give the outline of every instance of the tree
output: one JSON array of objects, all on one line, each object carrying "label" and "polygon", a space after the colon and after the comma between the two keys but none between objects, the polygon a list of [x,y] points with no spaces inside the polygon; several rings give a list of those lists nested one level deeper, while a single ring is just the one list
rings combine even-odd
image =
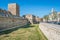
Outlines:
[{"label": "tree", "polygon": [[25,18],[25,15],[22,16]]},{"label": "tree", "polygon": [[43,17],[47,22],[49,18],[49,17],[50,16],[46,15]]}]

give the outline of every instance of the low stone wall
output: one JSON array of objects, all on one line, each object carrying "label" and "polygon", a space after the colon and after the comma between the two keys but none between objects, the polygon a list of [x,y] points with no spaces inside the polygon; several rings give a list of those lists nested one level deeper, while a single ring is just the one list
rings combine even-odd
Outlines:
[{"label": "low stone wall", "polygon": [[53,24],[44,23],[40,23],[39,26],[39,27],[44,34],[48,39],[49,40],[60,40],[60,25],[53,25],[55,24],[51,25]]},{"label": "low stone wall", "polygon": [[20,18],[16,18],[4,17],[0,17],[0,30],[6,29],[18,26],[22,26],[26,25],[28,21],[24,19]]}]

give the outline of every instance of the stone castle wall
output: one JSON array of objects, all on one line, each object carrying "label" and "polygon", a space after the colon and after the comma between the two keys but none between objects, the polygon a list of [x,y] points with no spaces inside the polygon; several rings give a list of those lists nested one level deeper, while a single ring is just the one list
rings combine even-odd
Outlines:
[{"label": "stone castle wall", "polygon": [[20,18],[16,18],[4,17],[0,17],[0,30],[5,29],[12,28],[13,27],[22,26],[26,25],[28,21],[24,19]]}]

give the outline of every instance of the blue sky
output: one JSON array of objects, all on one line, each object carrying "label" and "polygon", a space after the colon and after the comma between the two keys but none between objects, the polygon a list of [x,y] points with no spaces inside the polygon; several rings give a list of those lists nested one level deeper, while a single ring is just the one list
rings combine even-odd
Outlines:
[{"label": "blue sky", "polygon": [[58,13],[60,10],[60,0],[0,0],[0,8],[7,10],[8,10],[8,4],[11,3],[17,3],[20,7],[20,16],[28,14],[32,14],[37,16],[42,17],[45,15],[48,15],[53,7]]}]

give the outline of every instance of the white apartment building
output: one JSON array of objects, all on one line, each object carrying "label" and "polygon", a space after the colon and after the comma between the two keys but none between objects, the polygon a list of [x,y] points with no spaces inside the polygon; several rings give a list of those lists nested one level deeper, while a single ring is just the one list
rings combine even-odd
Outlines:
[{"label": "white apartment building", "polygon": [[60,22],[60,12],[58,12],[57,15],[57,21]]}]

